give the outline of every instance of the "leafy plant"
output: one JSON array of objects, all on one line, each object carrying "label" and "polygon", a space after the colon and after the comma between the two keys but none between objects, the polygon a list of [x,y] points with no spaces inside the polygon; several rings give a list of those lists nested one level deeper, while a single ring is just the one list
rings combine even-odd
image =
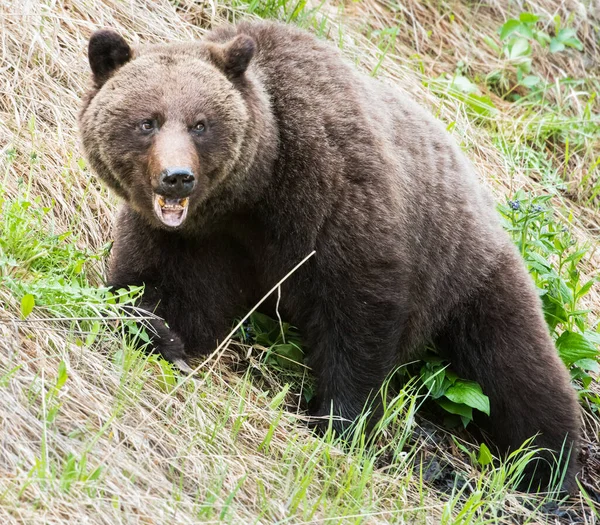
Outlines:
[{"label": "leafy plant", "polygon": [[[600,372],[600,333],[589,328],[588,311],[580,306],[581,301],[590,291],[597,278],[582,280],[579,264],[587,251],[587,247],[578,245],[567,228],[555,220],[548,202],[551,196],[529,196],[520,191],[498,208],[504,220],[504,227],[512,236],[520,251],[537,286],[542,299],[545,317],[554,338],[560,357],[570,370],[572,379],[579,387],[581,396],[587,398],[600,409],[598,397],[588,390],[593,378],[591,374]],[[489,401],[477,383],[459,378],[450,368],[448,362],[437,355],[434,349],[429,349],[417,373],[412,366],[408,370],[409,375],[418,374],[421,381],[428,390],[433,401],[448,413],[459,417],[465,427],[473,418],[473,408],[489,415]]]},{"label": "leafy plant", "polygon": [[[122,317],[127,309],[131,307],[141,292],[141,286],[110,293],[106,287],[97,285],[101,280],[97,267],[111,249],[108,243],[97,252],[78,246],[78,238],[72,231],[56,232],[52,217],[53,203],[47,203],[39,196],[32,198],[24,185],[19,186],[16,196],[9,196],[0,184],[0,224],[3,233],[0,237],[0,286],[8,289],[19,302],[21,317],[25,319],[34,314],[68,320],[74,333],[86,333],[85,341],[75,338],[75,344],[90,346],[98,335],[101,323],[106,324],[109,317]],[[137,325],[132,322],[123,322],[124,327],[129,331],[136,330]],[[9,308],[0,298],[0,307]]]},{"label": "leafy plant", "polygon": [[244,5],[248,13],[255,14],[262,18],[275,18],[283,20],[287,22],[297,22],[300,17],[306,15],[307,0],[241,0],[235,3]]},{"label": "leafy plant", "polygon": [[435,94],[448,96],[459,100],[464,103],[466,108],[472,117],[494,117],[498,112],[490,96],[483,94],[476,84],[471,81],[459,70],[454,76],[443,75],[434,80],[429,82],[425,82],[432,90]]},{"label": "leafy plant", "polygon": [[268,364],[275,365],[285,370],[299,371],[305,369],[303,364],[304,354],[299,334],[289,323],[277,321],[266,315],[255,312],[242,327],[239,334],[241,339],[265,349],[263,358]]},{"label": "leafy plant", "polygon": [[[506,64],[503,70],[495,71],[488,76],[488,84],[499,86],[501,94],[507,95],[511,93],[510,84],[516,80],[516,84],[527,89],[532,89],[541,84],[543,79],[532,71],[535,43],[542,48],[548,48],[553,53],[564,51],[568,47],[583,51],[583,45],[572,28],[561,28],[561,21],[558,15],[554,18],[555,26],[555,36],[551,37],[547,32],[539,28],[540,16],[523,11],[517,19],[509,19],[499,28],[500,46],[490,37],[484,37],[486,44],[497,52]],[[512,70],[516,78],[512,78]]]},{"label": "leafy plant", "polygon": [[448,367],[448,363],[431,351],[424,357],[424,362],[420,370],[420,379],[428,390],[431,398],[443,409],[448,413],[458,416],[465,427],[473,420],[473,409],[478,410],[488,415],[490,414],[489,398],[483,393],[479,383],[462,379]]},{"label": "leafy plant", "polygon": [[588,320],[589,311],[581,306],[582,299],[590,292],[594,283],[598,281],[597,277],[584,280],[578,265],[587,252],[587,247],[579,245],[570,233],[569,229],[556,221],[548,204],[549,196],[530,196],[519,190],[506,204],[498,206],[506,228],[512,236],[526,262],[530,272],[537,285],[543,304],[546,321],[555,339],[557,348],[564,363],[570,368],[573,379],[578,380],[583,388],[582,392],[583,396],[593,379],[590,373],[600,372],[598,343],[600,345],[600,335],[597,330],[590,330]]}]

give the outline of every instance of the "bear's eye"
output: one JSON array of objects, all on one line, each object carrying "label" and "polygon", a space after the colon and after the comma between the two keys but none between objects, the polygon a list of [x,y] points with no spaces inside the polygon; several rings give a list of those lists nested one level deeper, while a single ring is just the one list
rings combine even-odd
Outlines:
[{"label": "bear's eye", "polygon": [[203,121],[199,121],[192,127],[192,131],[197,134],[200,134],[206,131],[206,123]]},{"label": "bear's eye", "polygon": [[139,129],[144,133],[150,133],[156,129],[157,125],[157,124],[156,120],[150,119],[146,119],[142,121],[141,121],[139,125]]}]

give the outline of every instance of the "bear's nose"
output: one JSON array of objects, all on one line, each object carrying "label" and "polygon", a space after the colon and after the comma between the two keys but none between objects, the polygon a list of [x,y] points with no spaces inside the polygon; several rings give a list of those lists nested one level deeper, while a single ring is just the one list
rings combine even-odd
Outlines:
[{"label": "bear's nose", "polygon": [[158,193],[166,197],[177,198],[183,198],[190,195],[195,185],[195,178],[191,170],[191,169],[183,167],[171,167],[162,171],[159,178],[159,184],[157,190]]}]

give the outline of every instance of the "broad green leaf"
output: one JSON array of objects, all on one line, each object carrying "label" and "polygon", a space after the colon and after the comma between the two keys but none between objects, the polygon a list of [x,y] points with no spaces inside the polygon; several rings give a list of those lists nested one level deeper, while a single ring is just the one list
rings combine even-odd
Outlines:
[{"label": "broad green leaf", "polygon": [[512,60],[527,57],[531,54],[531,48],[527,38],[519,37],[514,39],[509,47],[508,58]]},{"label": "broad green leaf", "polygon": [[479,384],[473,381],[459,380],[449,387],[445,393],[445,396],[453,402],[467,405],[480,411],[488,415],[490,414],[489,398],[485,395],[483,393]]},{"label": "broad green leaf", "polygon": [[564,260],[565,262],[569,262],[574,261],[572,262],[578,263],[585,255],[588,251],[586,247],[581,249],[577,250],[572,253],[566,258]]},{"label": "broad green leaf", "polygon": [[90,475],[85,477],[84,478],[85,481],[93,481],[97,480],[100,476],[103,470],[103,466],[99,466],[95,469],[94,469]]},{"label": "broad green leaf", "polygon": [[524,12],[519,15],[519,18],[520,22],[527,23],[534,23],[538,21],[540,17],[531,13],[527,12]]},{"label": "broad green leaf", "polygon": [[600,364],[595,359],[586,358],[578,360],[573,365],[582,369],[582,370],[589,371],[596,373],[600,373]]},{"label": "broad green leaf", "polygon": [[469,94],[464,100],[467,105],[471,109],[475,112],[483,116],[493,116],[497,114],[497,110],[490,97],[486,95]]},{"label": "broad green leaf", "polygon": [[534,36],[535,38],[542,47],[546,47],[550,44],[551,40],[551,37],[546,33],[542,31],[536,31],[535,35]]},{"label": "broad green leaf", "polygon": [[556,36],[557,40],[563,42],[569,39],[576,38],[576,31],[572,28],[564,28],[560,30]]},{"label": "broad green leaf", "polygon": [[566,46],[574,48],[580,51],[583,51],[584,47],[580,40],[577,38],[570,38],[563,41],[563,42]]},{"label": "broad green leaf", "polygon": [[542,297],[544,314],[546,321],[552,330],[554,330],[558,323],[568,323],[568,315],[562,303],[558,301],[549,294],[547,294]]},{"label": "broad green leaf", "polygon": [[[465,103],[468,108],[478,115],[495,117],[497,110],[489,96],[478,94],[478,90],[477,86],[464,76],[455,76],[452,80],[448,80],[441,78],[431,83],[431,87],[435,89],[439,92],[450,96]],[[451,92],[447,91],[450,86]]]},{"label": "broad green leaf", "polygon": [[515,19],[510,19],[502,26],[499,32],[501,40],[504,40],[518,29],[521,25],[520,21]]},{"label": "broad green leaf", "polygon": [[304,355],[301,349],[296,345],[285,343],[287,344],[279,344],[273,347],[273,353],[279,365],[287,369],[299,370],[303,368]]},{"label": "broad green leaf", "polygon": [[558,284],[558,290],[563,303],[573,303],[573,292],[566,281],[562,277],[558,277],[556,280]]},{"label": "broad green leaf", "polygon": [[80,274],[83,270],[85,260],[81,259],[77,261],[74,267],[73,272],[76,274]]},{"label": "broad green leaf", "polygon": [[446,398],[441,398],[436,401],[443,409],[452,414],[455,414],[472,420],[472,408],[466,405],[454,402]]},{"label": "broad green leaf", "polygon": [[589,358],[594,358],[598,356],[599,352],[597,347],[583,335],[575,332],[565,331],[561,335],[556,341],[556,345],[560,356],[564,363],[568,366],[582,359]]},{"label": "broad green leaf", "polygon": [[596,331],[590,330],[586,330],[584,334],[586,338],[594,344],[598,346],[600,346],[600,333]]},{"label": "broad green leaf", "polygon": [[451,84],[451,88],[452,87],[462,92],[467,94],[478,93],[479,91],[478,87],[466,77],[461,75],[457,75],[452,78]]},{"label": "broad green leaf", "polygon": [[520,83],[524,86],[528,88],[532,88],[539,84],[541,80],[539,76],[533,75],[528,75],[523,78]]},{"label": "broad green leaf", "polygon": [[28,317],[31,313],[35,305],[35,297],[31,294],[26,294],[21,301],[21,314],[24,319]]},{"label": "broad green leaf", "polygon": [[562,42],[556,38],[552,38],[550,42],[550,46],[549,48],[551,53],[555,53],[560,52],[565,50],[565,46],[563,42]]},{"label": "broad green leaf", "polygon": [[529,24],[521,24],[519,28],[517,29],[517,33],[527,38],[528,39],[532,39],[534,38],[534,34]]},{"label": "broad green leaf", "polygon": [[493,459],[491,452],[487,446],[483,443],[481,443],[477,460],[481,466],[485,466],[492,463]]}]

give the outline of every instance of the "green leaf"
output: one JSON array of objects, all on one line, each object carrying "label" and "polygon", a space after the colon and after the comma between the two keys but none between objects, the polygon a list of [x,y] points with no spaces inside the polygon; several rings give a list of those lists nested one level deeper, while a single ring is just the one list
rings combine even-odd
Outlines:
[{"label": "green leaf", "polygon": [[87,481],[96,481],[100,476],[103,470],[103,466],[98,466],[97,468],[93,470],[91,474],[84,479]]},{"label": "green leaf", "polygon": [[476,113],[483,116],[493,116],[497,114],[497,110],[490,97],[486,95],[469,94],[464,100],[468,107]]},{"label": "green leaf", "polygon": [[83,270],[85,260],[81,259],[77,261],[73,269],[73,272],[76,274],[80,274]]},{"label": "green leaf", "polygon": [[532,264],[532,262],[536,262],[540,266],[545,269],[546,273],[552,269],[552,264],[544,257],[535,251],[531,251],[526,254],[528,264]]},{"label": "green leaf", "polygon": [[540,17],[531,13],[527,12],[524,12],[519,15],[519,18],[520,22],[527,23],[534,23],[538,21]]},{"label": "green leaf", "polygon": [[568,366],[582,359],[589,358],[594,358],[598,356],[599,352],[595,345],[583,335],[575,332],[565,331],[561,335],[556,341],[556,345],[560,356],[564,363]]},{"label": "green leaf", "polygon": [[160,368],[160,373],[157,378],[157,383],[159,387],[165,392],[171,392],[177,383],[177,377],[173,369],[173,365],[163,359],[158,359],[157,362]]},{"label": "green leaf", "polygon": [[444,397],[441,398],[436,401],[443,409],[450,413],[466,417],[472,420],[472,408],[464,404],[460,403],[456,403]]},{"label": "green leaf", "polygon": [[493,459],[493,456],[490,451],[488,447],[483,443],[481,443],[477,460],[481,466],[485,466],[492,463]]},{"label": "green leaf", "polygon": [[531,54],[531,47],[527,39],[522,37],[519,37],[514,39],[509,47],[508,52],[508,58],[512,60],[527,57]]},{"label": "green leaf", "polygon": [[285,399],[288,393],[290,384],[286,384],[281,391],[274,396],[269,405],[272,410],[277,410],[281,406]]},{"label": "green leaf", "polygon": [[452,414],[455,414],[468,419],[468,420],[472,420],[472,408],[466,405],[462,404],[456,403],[446,398],[441,398],[436,401],[443,409]]},{"label": "green leaf", "polygon": [[566,46],[577,49],[577,50],[582,51],[583,51],[584,47],[580,40],[577,38],[571,38],[569,39],[563,41],[563,42]]},{"label": "green leaf", "polygon": [[546,47],[550,44],[551,40],[550,36],[547,33],[543,31],[536,31],[535,35],[534,37],[537,41],[542,47]]},{"label": "green leaf", "polygon": [[64,492],[69,492],[70,489],[73,482],[77,480],[77,464],[76,457],[71,453],[69,453],[62,473],[61,478],[60,484],[61,488]]},{"label": "green leaf", "polygon": [[445,392],[450,383],[445,377],[446,371],[443,367],[432,367],[427,365],[422,368],[420,374],[423,382],[428,389],[432,399],[437,399],[444,395]]},{"label": "green leaf", "polygon": [[31,313],[35,305],[35,297],[31,294],[26,294],[21,301],[21,314],[24,319],[28,317]]},{"label": "green leaf", "polygon": [[501,40],[505,39],[517,30],[522,25],[519,21],[515,19],[510,19],[502,26],[499,32]]},{"label": "green leaf", "polygon": [[528,75],[523,78],[520,83],[524,86],[531,89],[532,88],[536,86],[541,81],[540,77],[539,77],[535,75]]},{"label": "green leaf", "polygon": [[561,41],[559,42],[564,42],[569,39],[575,38],[576,40],[576,31],[572,28],[564,28],[560,30],[556,36],[557,40]]},{"label": "green leaf", "polygon": [[568,323],[568,315],[562,303],[558,301],[549,294],[545,294],[542,298],[544,314],[546,321],[552,330],[554,330],[558,323]]},{"label": "green leaf", "polygon": [[597,280],[596,278],[592,278],[579,288],[576,294],[577,299],[578,299],[586,295],[590,289],[594,284]]},{"label": "green leaf", "polygon": [[584,334],[586,338],[594,344],[598,346],[600,346],[600,333],[596,331],[590,330],[586,330]]},{"label": "green leaf", "polygon": [[89,347],[92,345],[96,338],[100,330],[100,325],[99,321],[94,321],[94,322],[90,331],[86,337],[85,344],[85,345]]},{"label": "green leaf", "polygon": [[285,343],[287,344],[278,344],[273,347],[273,353],[279,365],[284,368],[292,370],[301,370],[303,367],[304,355],[301,349],[296,345]]},{"label": "green leaf", "polygon": [[61,389],[67,381],[68,377],[67,368],[64,360],[61,360],[58,366],[58,372],[55,387],[57,391]]},{"label": "green leaf", "polygon": [[493,102],[489,96],[480,94],[477,85],[465,76],[457,75],[451,79],[439,78],[431,82],[431,86],[437,92],[446,94],[465,103],[468,108],[478,115],[492,117],[496,115],[497,110]]},{"label": "green leaf", "polygon": [[521,24],[519,28],[517,29],[517,33],[527,38],[528,39],[533,39],[534,35],[532,30],[529,24]]},{"label": "green leaf", "polygon": [[479,93],[478,87],[466,77],[462,75],[455,75],[452,79],[451,83],[451,87],[457,89],[457,90],[467,94],[475,93]]},{"label": "green leaf", "polygon": [[485,36],[484,35],[483,40],[491,49],[497,53],[500,53],[501,49],[495,41],[489,36]]},{"label": "green leaf", "polygon": [[463,404],[476,409],[488,415],[490,414],[489,398],[485,395],[483,393],[479,384],[473,381],[462,380],[458,380],[446,390],[445,396],[453,402]]},{"label": "green leaf", "polygon": [[566,281],[561,277],[556,278],[556,282],[558,285],[558,291],[563,302],[569,304],[573,302],[573,292]]},{"label": "green leaf", "polygon": [[586,358],[578,360],[573,365],[582,369],[582,370],[589,371],[596,373],[600,373],[600,364],[595,359]]},{"label": "green leaf", "polygon": [[549,48],[551,53],[555,53],[560,52],[565,50],[565,45],[555,37],[551,39]]}]

